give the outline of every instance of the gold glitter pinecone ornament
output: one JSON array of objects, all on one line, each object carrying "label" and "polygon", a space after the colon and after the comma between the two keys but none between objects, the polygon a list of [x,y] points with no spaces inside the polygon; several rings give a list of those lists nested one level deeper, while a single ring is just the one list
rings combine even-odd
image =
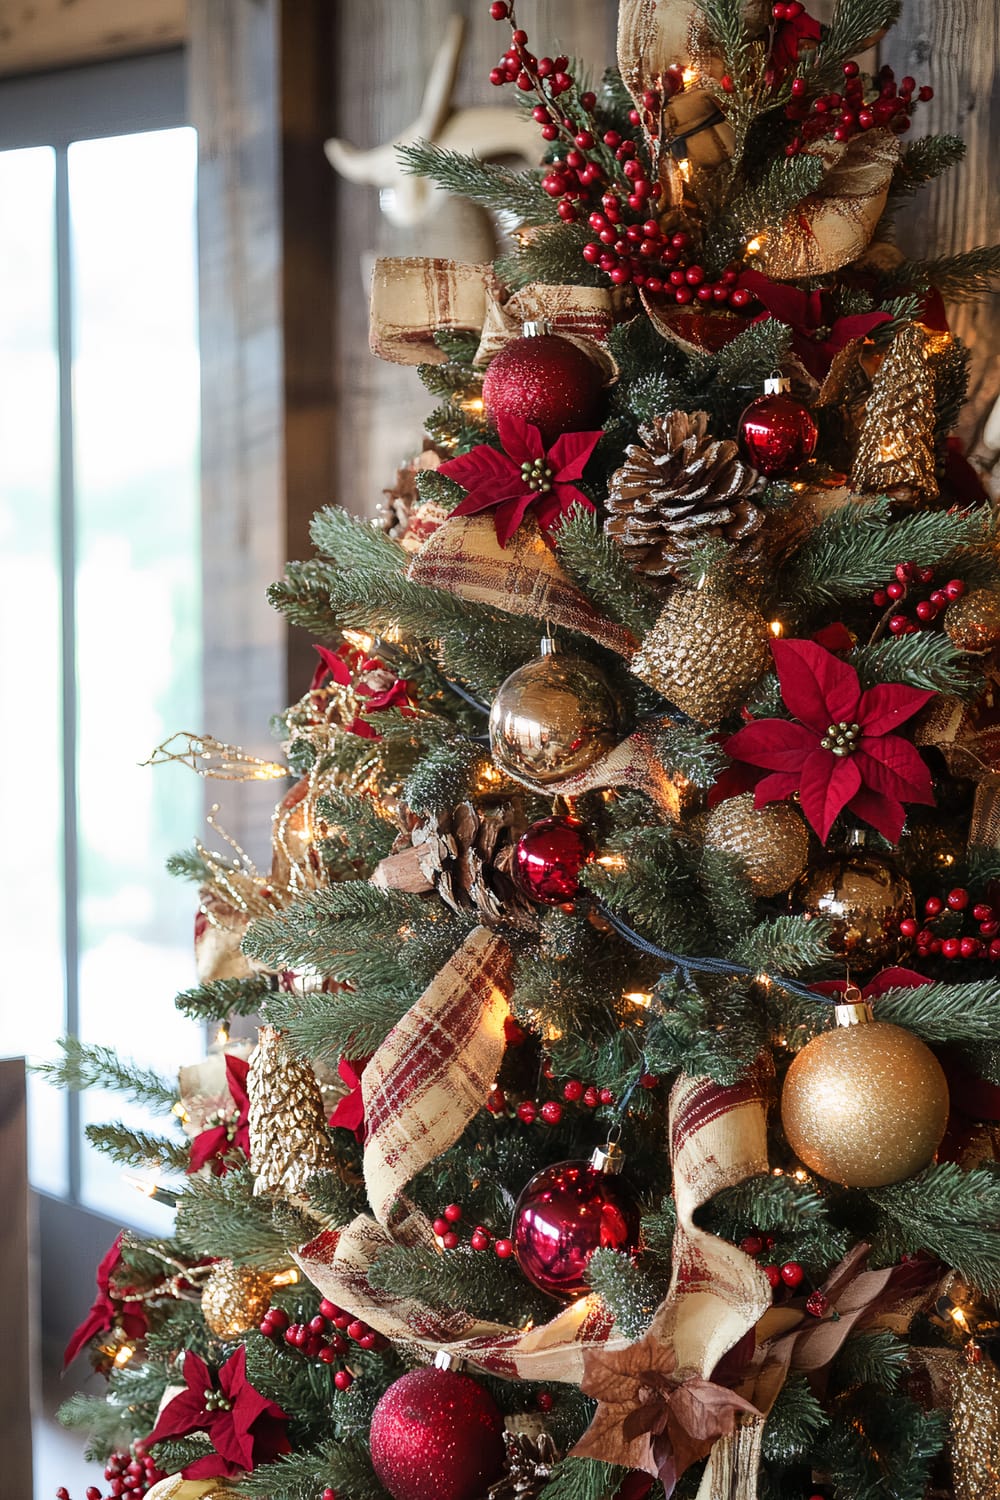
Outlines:
[{"label": "gold glitter pinecone ornament", "polygon": [[504,1474],[487,1490],[488,1500],[536,1500],[551,1476],[552,1471],[560,1456],[554,1441],[547,1431],[543,1431],[535,1435],[525,1432],[507,1432],[504,1437],[506,1454]]},{"label": "gold glitter pinecone ornament", "polygon": [[606,529],[635,571],[656,577],[680,577],[693,548],[709,538],[722,538],[750,556],[756,554],[763,539],[764,512],[754,504],[750,494],[759,479],[756,471],[742,460],[737,443],[708,435],[708,413],[675,410],[639,428],[640,445],[628,446],[624,464],[610,479]]},{"label": "gold glitter pinecone ornament", "polygon": [[512,878],[516,843],[526,824],[518,802],[507,802],[495,808],[481,808],[466,800],[454,807],[420,816],[402,805],[396,813],[402,829],[389,856],[382,860],[372,876],[373,883],[385,889],[400,889],[418,893],[434,890],[452,910],[463,916],[472,911],[487,925],[508,922],[536,927],[538,910],[519,890]]},{"label": "gold glitter pinecone ornament", "polygon": [[769,633],[766,621],[756,609],[727,596],[719,587],[707,582],[701,587],[674,593],[632,659],[631,671],[684,713],[704,725],[716,724],[736,709],[767,666]]},{"label": "gold glitter pinecone ornament", "polygon": [[234,1337],[247,1331],[258,1324],[270,1305],[272,1284],[269,1276],[248,1266],[222,1261],[211,1270],[202,1288],[201,1309],[208,1327],[217,1337]]},{"label": "gold glitter pinecone ornament", "polygon": [[336,1159],[326,1127],[326,1117],[321,1092],[312,1067],[287,1055],[280,1032],[266,1025],[259,1030],[258,1043],[250,1058],[247,1084],[250,1157],[255,1177],[254,1195],[277,1191],[291,1197],[299,1195],[308,1179],[318,1171],[336,1169]]},{"label": "gold glitter pinecone ornament", "polygon": [[802,875],[808,861],[809,837],[805,824],[794,808],[776,802],[757,810],[752,791],[722,801],[707,814],[704,840],[706,847],[731,854],[738,858],[755,894],[765,898],[787,890]]},{"label": "gold glitter pinecone ornament", "polygon": [[895,337],[873,381],[851,474],[851,487],[856,493],[887,494],[911,502],[936,498],[938,494],[934,455],[935,389],[934,376],[928,360],[928,336],[914,324],[908,324]]},{"label": "gold glitter pinecone ornament", "polygon": [[900,1182],[928,1165],[943,1137],[949,1112],[949,1093],[943,1070],[931,1050],[911,1032],[889,1022],[875,1021],[859,990],[852,986],[835,1008],[836,1026],[814,1038],[796,1055],[786,1075],[781,1102],[782,1124],[790,1146],[807,1168],[846,1187],[869,1188]]},{"label": "gold glitter pinecone ornament", "polygon": [[954,1485],[954,1500],[1000,1500],[1000,1373],[990,1356],[973,1339],[963,1349],[956,1377],[956,1391],[950,1419],[950,1452]]},{"label": "gold glitter pinecone ornament", "polygon": [[945,632],[957,650],[971,654],[985,654],[1000,645],[1000,591],[978,588],[970,591],[949,605],[944,615]]}]

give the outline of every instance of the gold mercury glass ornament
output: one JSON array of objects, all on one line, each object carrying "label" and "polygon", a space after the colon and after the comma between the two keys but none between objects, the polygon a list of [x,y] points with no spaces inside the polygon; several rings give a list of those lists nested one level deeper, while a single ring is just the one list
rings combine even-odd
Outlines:
[{"label": "gold mercury glass ornament", "polygon": [[581,657],[561,652],[552,638],[542,639],[540,656],[515,670],[499,687],[492,706],[489,726],[491,753],[497,765],[517,779],[538,786],[550,785],[587,769],[618,743],[619,707],[607,682],[598,669]]},{"label": "gold mercury glass ornament", "polygon": [[804,913],[807,918],[823,918],[832,925],[827,944],[833,953],[847,961],[854,972],[869,973],[896,958],[900,945],[899,922],[914,915],[913,889],[891,861],[864,846],[865,834],[859,829],[851,834],[851,847],[807,869],[790,894],[791,911]]},{"label": "gold mercury glass ornament", "polygon": [[902,1181],[928,1165],[943,1137],[949,1110],[949,1093],[943,1070],[931,1050],[912,1033],[889,1022],[875,1021],[857,986],[848,985],[842,1002],[834,1007],[835,1027],[814,1038],[795,1056],[786,1076],[781,1099],[782,1124],[790,1146],[807,1168],[847,1187],[870,1188]]}]

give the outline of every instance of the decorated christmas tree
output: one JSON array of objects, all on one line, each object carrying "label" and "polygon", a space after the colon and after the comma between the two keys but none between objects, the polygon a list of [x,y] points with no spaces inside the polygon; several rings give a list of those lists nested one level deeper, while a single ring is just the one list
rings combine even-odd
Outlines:
[{"label": "decorated christmas tree", "polygon": [[[275,811],[271,868],[199,845],[174,863],[199,883],[198,984],[177,1005],[220,1028],[218,1042],[175,1083],[73,1041],[55,1073],[68,1087],[113,1086],[165,1112],[162,1138],[111,1124],[89,1132],[118,1162],[160,1171],[156,1192],[177,1202],[171,1239],[124,1234],[98,1270],[98,1300],[72,1342],[107,1373],[106,1398],[73,1397],[63,1418],[89,1431],[113,1495],[269,1497],[274,1500],[640,1500],[648,1493],[713,1500],[986,1500],[1000,1495],[1000,1176],[994,1151],[1000,1096],[996,966],[1000,958],[1000,745],[994,696],[1000,635],[1000,556],[993,505],[949,434],[963,401],[968,354],[948,331],[945,303],[985,290],[1000,261],[989,248],[933,262],[907,257],[890,239],[896,205],[962,156],[956,138],[905,136],[930,88],[855,61],[895,19],[895,0],[843,0],[824,29],[798,0],[621,1],[618,66],[592,88],[568,57],[536,56],[508,0],[495,0],[505,50],[492,75],[540,125],[540,169],[522,174],[418,144],[404,151],[410,168],[507,216],[512,246],[494,267],[408,260],[379,262],[372,291],[372,349],[410,365],[441,403],[376,524],[329,507],[314,518],[315,558],[291,564],[272,602],[319,641],[314,682],[279,722],[280,759],[267,766],[207,739],[169,748],[205,773],[294,779]],[[234,1017],[260,1018],[257,1045],[227,1040]]]}]

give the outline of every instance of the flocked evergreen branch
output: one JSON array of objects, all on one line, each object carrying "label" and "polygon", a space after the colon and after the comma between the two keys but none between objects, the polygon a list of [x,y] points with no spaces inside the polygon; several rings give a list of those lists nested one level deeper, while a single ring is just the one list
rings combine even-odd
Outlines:
[{"label": "flocked evergreen branch", "polygon": [[121,1122],[90,1123],[84,1128],[88,1141],[112,1160],[121,1165],[139,1168],[155,1166],[184,1171],[188,1165],[189,1148],[186,1142],[167,1138],[129,1127]]},{"label": "flocked evergreen branch", "polygon": [[174,1001],[179,1011],[191,1019],[218,1022],[227,1020],[233,1016],[248,1016],[257,1014],[270,989],[270,983],[266,977],[254,976],[242,979],[233,978],[211,981],[180,993]]},{"label": "flocked evergreen branch", "polygon": [[239,1263],[271,1268],[287,1262],[287,1249],[273,1226],[270,1204],[266,1196],[254,1197],[254,1175],[248,1166],[231,1168],[222,1176],[209,1175],[192,1178],[179,1196],[177,1208],[177,1234],[194,1254],[230,1258]]},{"label": "flocked evergreen branch", "polygon": [[518,171],[459,152],[449,151],[424,140],[395,148],[400,163],[410,174],[428,178],[441,188],[492,210],[513,214],[520,223],[534,226],[559,223],[555,200],[541,189],[541,173]]},{"label": "flocked evergreen branch", "polygon": [[609,1249],[597,1249],[587,1263],[587,1279],[592,1291],[598,1294],[614,1318],[616,1329],[631,1339],[640,1337],[648,1326],[654,1312],[666,1293],[666,1285],[654,1280],[628,1256]]},{"label": "flocked evergreen branch", "polygon": [[607,278],[603,272],[583,259],[583,246],[591,240],[593,231],[587,225],[561,224],[557,227],[542,229],[532,241],[498,258],[495,267],[500,280],[512,290],[518,290],[532,282],[554,285],[574,284],[584,286],[607,287]]},{"label": "flocked evergreen branch", "polygon": [[98,1087],[123,1094],[137,1104],[165,1112],[171,1109],[177,1098],[177,1088],[153,1070],[144,1068],[121,1059],[113,1048],[82,1043],[77,1037],[67,1036],[58,1042],[63,1058],[33,1065],[33,1070],[58,1087],[74,1091]]},{"label": "flocked evergreen branch", "polygon": [[266,593],[269,603],[293,624],[305,630],[317,640],[326,641],[335,637],[340,627],[336,614],[330,605],[329,592],[330,567],[314,559],[307,562],[286,564],[284,578],[268,586]]},{"label": "flocked evergreen branch", "polygon": [[273,970],[312,967],[341,980],[354,980],[365,957],[353,950],[366,942],[396,942],[403,923],[419,924],[422,914],[420,897],[394,891],[382,891],[365,881],[347,881],[305,894],[287,910],[273,916],[260,917],[252,923],[244,940],[244,952]]},{"label": "flocked evergreen branch", "polygon": [[744,186],[728,211],[736,225],[740,237],[745,240],[780,218],[820,185],[825,169],[823,162],[816,156],[800,154],[791,158],[781,157],[770,161],[757,180]]}]

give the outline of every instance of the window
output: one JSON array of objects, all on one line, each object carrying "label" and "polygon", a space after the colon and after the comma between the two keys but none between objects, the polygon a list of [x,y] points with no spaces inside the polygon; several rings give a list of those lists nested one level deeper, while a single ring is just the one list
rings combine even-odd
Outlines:
[{"label": "window", "polygon": [[[195,133],[184,124],[182,59],[178,53],[0,86],[0,438],[0,816],[8,877],[0,914],[0,944],[10,958],[0,1011],[0,1052],[44,1056],[64,1029],[168,1073],[203,1050],[200,1028],[177,1017],[172,995],[192,981],[192,891],[165,876],[166,854],[188,844],[201,818],[201,783],[180,767],[141,767],[155,746],[177,729],[199,727],[201,710],[195,198]],[[142,1114],[103,1094],[68,1098],[33,1079],[30,1085],[30,1173],[37,1188],[155,1229],[166,1224],[161,1206],[122,1191],[120,1170],[86,1146],[86,1121],[116,1116],[147,1125]]]}]

